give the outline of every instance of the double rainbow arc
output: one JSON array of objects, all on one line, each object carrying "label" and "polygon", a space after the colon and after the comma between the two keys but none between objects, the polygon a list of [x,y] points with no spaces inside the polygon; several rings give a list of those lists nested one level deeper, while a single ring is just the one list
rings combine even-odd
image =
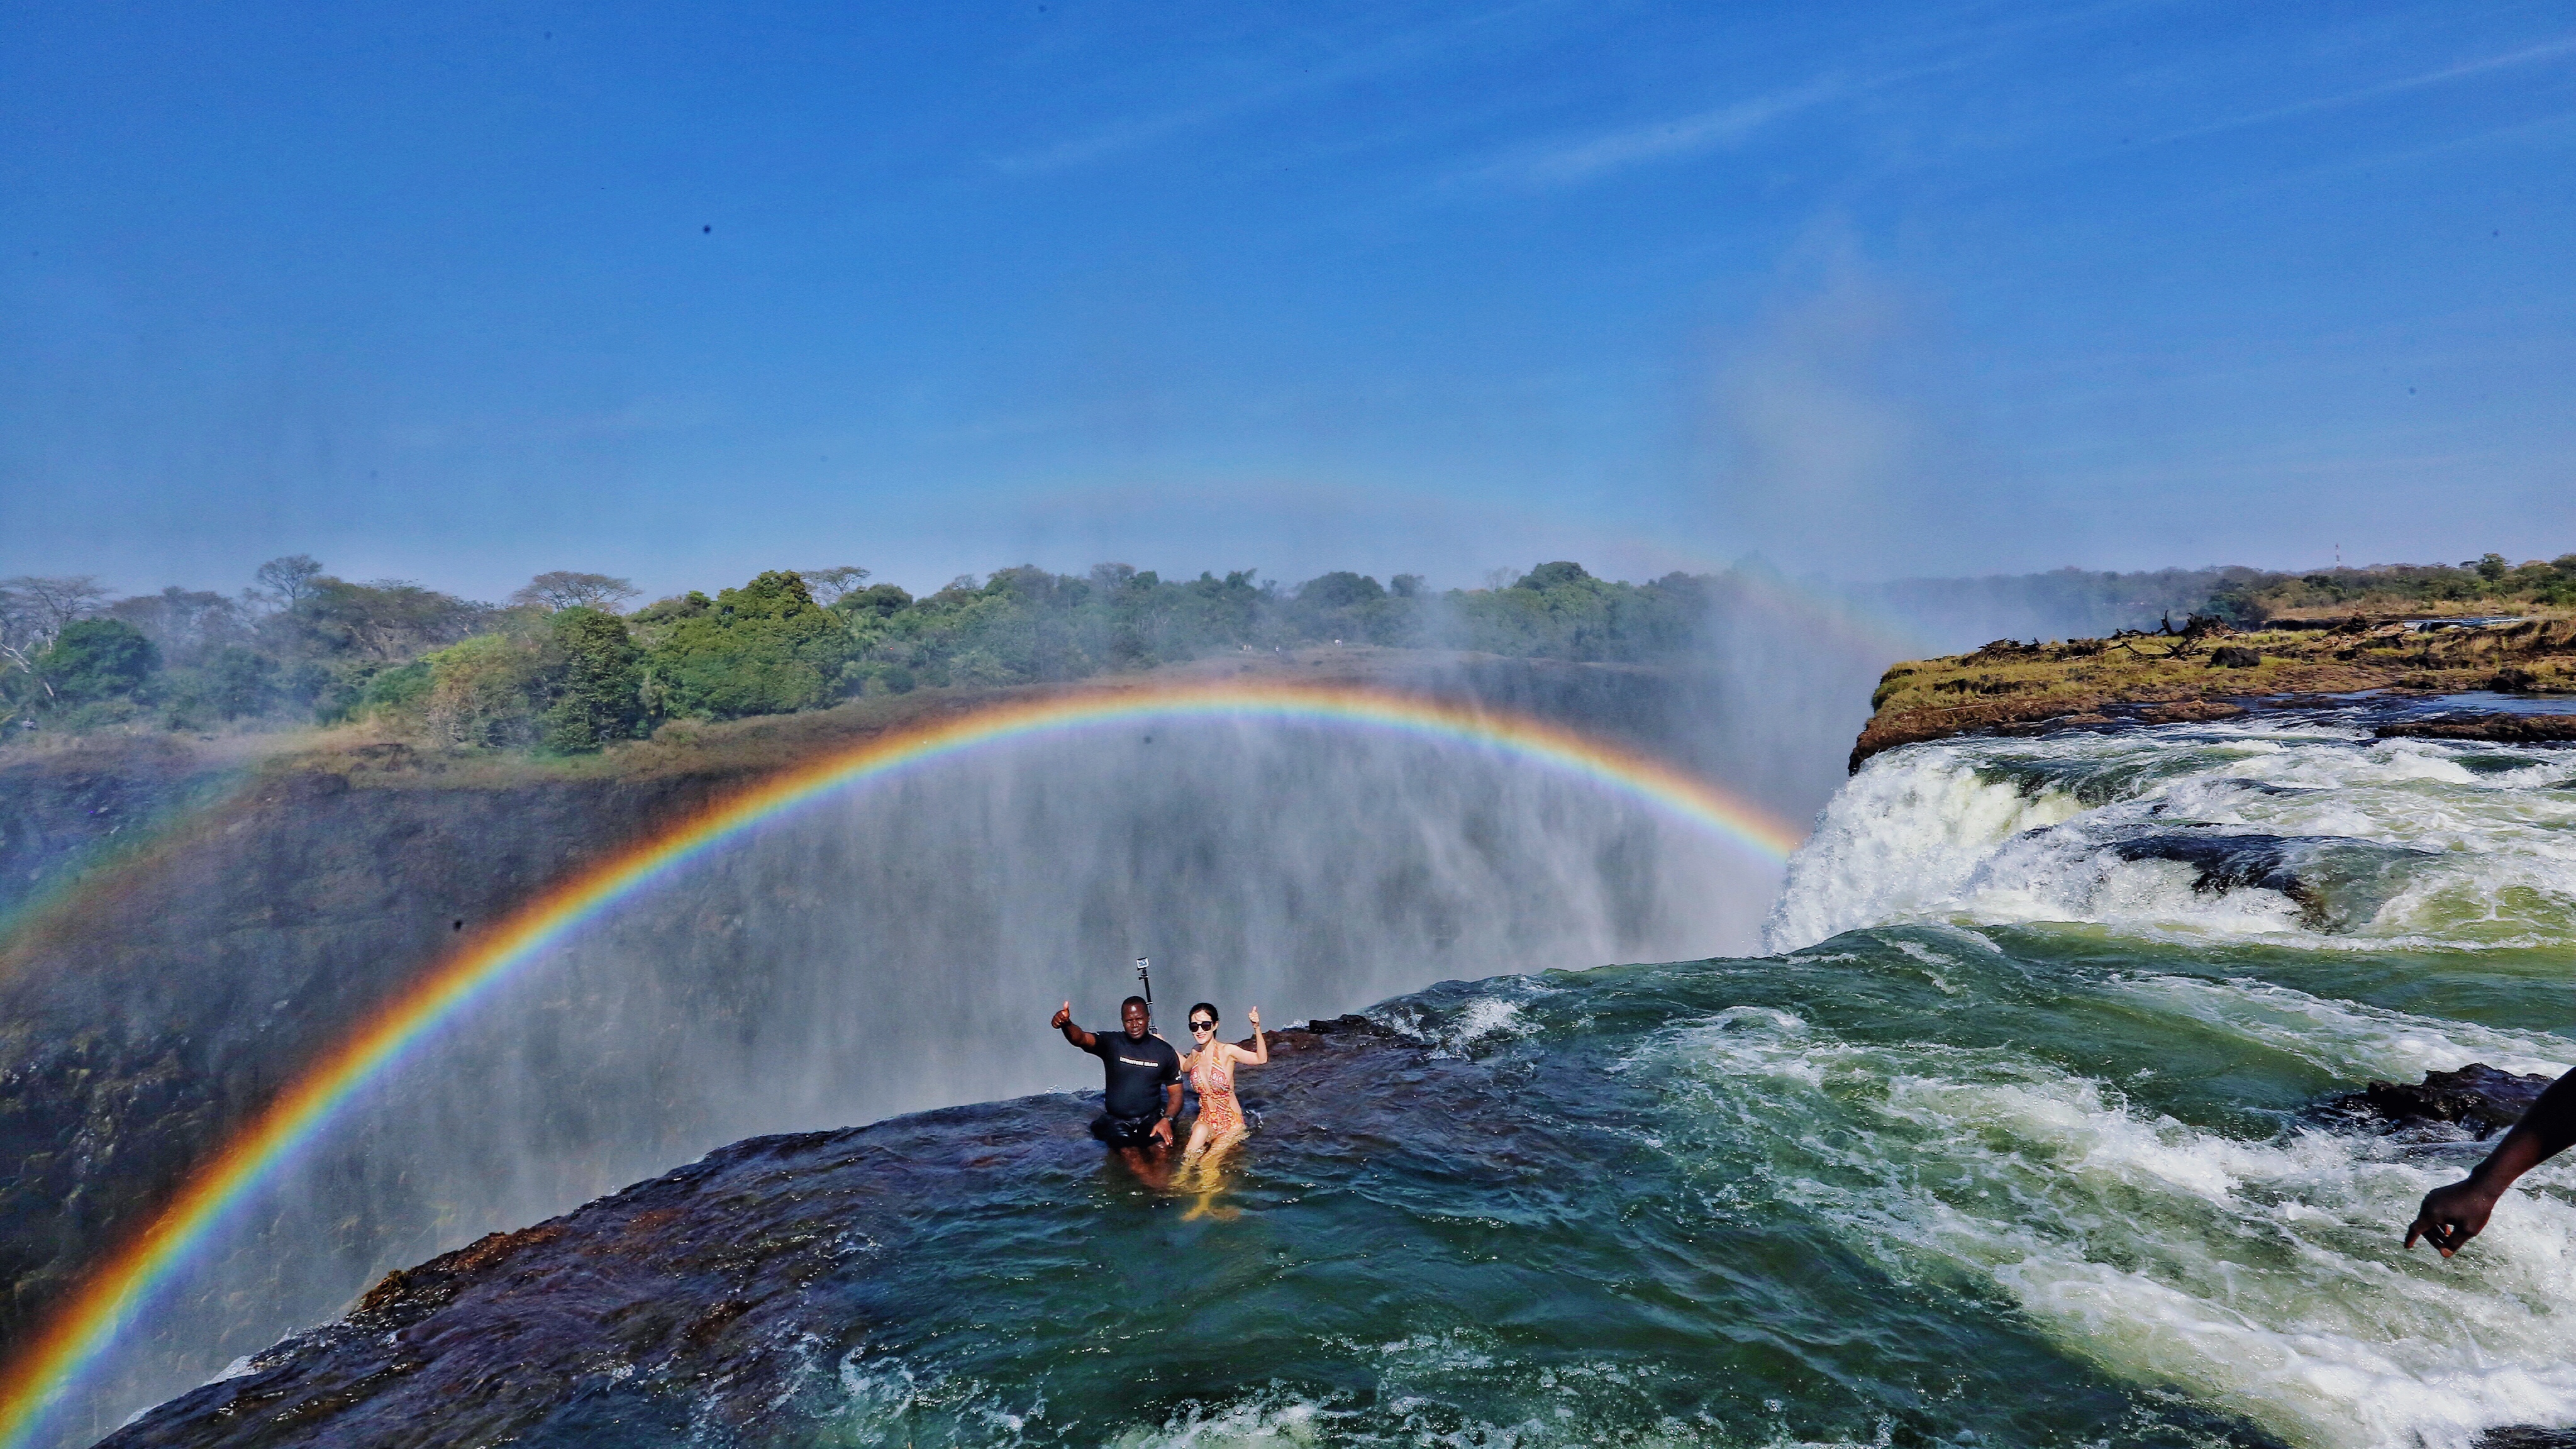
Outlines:
[{"label": "double rainbow arc", "polygon": [[1694,776],[1634,752],[1539,721],[1351,687],[1213,683],[1097,691],[995,707],[875,740],[792,771],[650,837],[528,902],[498,928],[424,974],[320,1059],[205,1164],[150,1224],[99,1264],[0,1378],[0,1449],[31,1443],[52,1408],[213,1235],[229,1214],[324,1128],[350,1096],[558,939],[745,829],[834,791],[884,779],[981,749],[1044,735],[1175,719],[1214,718],[1368,728],[1481,748],[1566,773],[1696,826],[1775,866],[1786,859],[1801,839],[1790,825]]}]

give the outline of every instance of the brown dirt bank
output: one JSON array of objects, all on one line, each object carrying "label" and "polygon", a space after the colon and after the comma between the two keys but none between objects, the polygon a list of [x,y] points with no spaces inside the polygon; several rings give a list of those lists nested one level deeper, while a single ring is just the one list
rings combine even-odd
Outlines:
[{"label": "brown dirt bank", "polygon": [[[2576,617],[2549,615],[2485,625],[2417,629],[2400,620],[2352,618],[2328,628],[2280,628],[2245,633],[2203,623],[2176,635],[2132,635],[2041,644],[1999,640],[1969,654],[1899,664],[1886,671],[1872,700],[1874,712],[1850,753],[1851,770],[1887,748],[1978,732],[2025,733],[2126,721],[2156,723],[2225,717],[2243,711],[2249,703],[2379,690],[2434,695],[2480,690],[2576,694]],[[2463,738],[2558,740],[2554,724],[2454,721]],[[2441,733],[2429,723],[2390,727],[2398,733]]]}]

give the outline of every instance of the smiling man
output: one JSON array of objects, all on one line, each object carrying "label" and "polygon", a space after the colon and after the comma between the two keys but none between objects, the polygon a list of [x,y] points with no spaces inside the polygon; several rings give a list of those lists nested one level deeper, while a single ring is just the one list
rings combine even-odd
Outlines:
[{"label": "smiling man", "polygon": [[1104,1114],[1091,1124],[1091,1133],[1114,1148],[1140,1151],[1150,1146],[1168,1148],[1174,1139],[1172,1125],[1182,1107],[1180,1056],[1171,1045],[1150,1033],[1147,1002],[1140,996],[1127,996],[1121,1007],[1122,1032],[1096,1035],[1073,1023],[1068,1000],[1050,1022],[1071,1044],[1102,1059],[1104,1070]]}]

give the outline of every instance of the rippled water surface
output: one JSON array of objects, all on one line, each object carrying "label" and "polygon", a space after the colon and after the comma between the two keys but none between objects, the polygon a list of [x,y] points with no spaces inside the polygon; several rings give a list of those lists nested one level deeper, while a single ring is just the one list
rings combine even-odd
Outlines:
[{"label": "rippled water surface", "polygon": [[1365,1140],[1248,1152],[1230,1222],[1166,1223],[1139,1203],[1131,1253],[1171,1306],[1169,1323],[1124,1328],[1037,1281],[956,1301],[995,1333],[894,1333],[838,1369],[861,1437],[930,1421],[1081,1439],[1123,1423],[1143,1438],[1214,1442],[1268,1434],[1480,1442],[1781,1441],[2465,1443],[2482,1425],[2576,1421],[2576,1173],[2553,1167],[2508,1200],[2487,1240],[2452,1264],[2397,1247],[2415,1199],[2482,1150],[2321,1129],[2302,1110],[2359,1082],[2466,1063],[2557,1073],[2576,1058],[2567,946],[2576,917],[2576,755],[2367,737],[2330,720],[1926,746],[1876,760],[1830,810],[1771,926],[1785,959],[1615,969],[1450,989],[1381,1010],[1471,1056],[1490,1085],[1474,1113],[1385,1125]]},{"label": "rippled water surface", "polygon": [[2388,953],[2357,959],[2359,983],[2328,991],[2314,954],[2246,947],[2194,964],[2078,931],[1909,927],[1859,933],[1781,960],[1628,968],[1444,988],[1379,1013],[1464,1058],[1429,1088],[1344,1080],[1348,1113],[1257,1137],[1210,1215],[1131,1186],[1114,1170],[1035,1180],[951,1221],[852,1288],[846,1318],[877,1326],[828,1346],[829,1381],[806,1391],[824,1441],[1237,1442],[1271,1437],[1463,1442],[2461,1443],[2480,1425],[2576,1417],[2573,1175],[2552,1169],[2508,1203],[2479,1251],[2448,1264],[2396,1244],[2416,1197],[2476,1155],[2475,1144],[2403,1143],[2306,1126],[2301,1108],[2360,1079],[2479,1059],[2521,1070],[2560,1070],[2571,1013],[2554,975],[2522,960],[2446,992],[2421,979],[2441,961]]}]

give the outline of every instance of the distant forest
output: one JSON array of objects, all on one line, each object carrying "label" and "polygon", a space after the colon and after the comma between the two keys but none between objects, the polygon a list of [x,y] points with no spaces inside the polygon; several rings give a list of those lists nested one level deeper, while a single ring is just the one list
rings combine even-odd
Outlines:
[{"label": "distant forest", "polygon": [[[348,582],[300,554],[269,561],[238,595],[175,588],[120,599],[92,577],[22,577],[0,581],[0,747],[70,733],[261,728],[369,720],[449,749],[588,753],[678,719],[726,719],[825,707],[856,696],[1076,679],[1223,652],[1337,643],[1443,648],[1578,661],[1651,662],[1689,657],[1721,622],[1763,615],[1774,627],[1797,628],[1777,577],[1755,567],[1634,584],[1597,578],[1575,562],[1542,563],[1505,587],[1432,591],[1417,577],[1330,572],[1289,588],[1242,571],[1171,580],[1115,563],[1070,576],[1026,566],[959,580],[919,598],[856,567],[772,571],[711,596],[694,590],[627,611],[638,592],[624,579],[565,570],[540,575],[501,604],[474,602],[406,581]],[[1844,590],[1845,597],[1913,622],[1929,637],[2098,634],[2201,611],[2247,625],[2291,611],[2576,605],[2576,554],[2515,566],[2494,554],[2453,567],[2407,565],[2296,574],[2229,568],[1908,581]]]},{"label": "distant forest", "polygon": [[1227,651],[1334,642],[1453,648],[1578,660],[1640,661],[1687,653],[1713,607],[1717,577],[1675,574],[1643,585],[1600,580],[1572,562],[1541,564],[1506,588],[1433,592],[1409,574],[1388,582],[1340,571],[1286,589],[1243,571],[1175,580],[1111,563],[1074,577],[1027,566],[961,579],[919,598],[854,566],[765,572],[736,588],[680,594],[625,612],[638,592],[625,579],[563,570],[540,575],[501,604],[474,602],[405,581],[350,582],[304,555],[271,560],[239,595],[174,588],[120,599],[90,577],[0,580],[0,736],[16,742],[48,734],[379,720],[442,746],[579,753],[646,734],[666,719],[731,719],[824,707],[858,695],[1069,680]]}]

